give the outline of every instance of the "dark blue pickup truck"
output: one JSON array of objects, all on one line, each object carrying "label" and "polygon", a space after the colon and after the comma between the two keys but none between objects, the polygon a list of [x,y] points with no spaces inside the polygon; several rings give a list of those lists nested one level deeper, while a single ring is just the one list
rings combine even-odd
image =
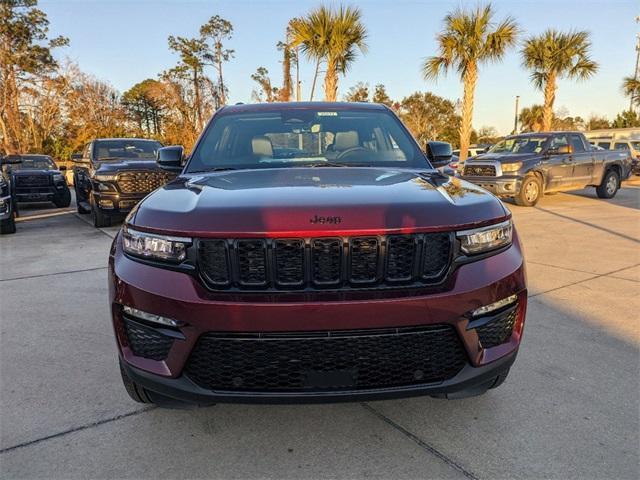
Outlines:
[{"label": "dark blue pickup truck", "polygon": [[467,160],[462,169],[461,177],[490,191],[499,197],[512,197],[519,206],[534,206],[545,193],[580,189],[591,186],[595,188],[599,198],[612,198],[616,194],[621,182],[629,177],[632,167],[632,159],[628,151],[606,151],[594,149],[585,138],[583,134],[578,132],[543,132],[509,136],[492,147],[488,152]]}]

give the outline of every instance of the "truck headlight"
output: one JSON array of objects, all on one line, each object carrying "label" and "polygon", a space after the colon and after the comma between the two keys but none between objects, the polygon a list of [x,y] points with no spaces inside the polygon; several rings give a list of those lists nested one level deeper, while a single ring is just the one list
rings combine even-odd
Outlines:
[{"label": "truck headlight", "polygon": [[187,248],[192,242],[192,238],[166,236],[137,231],[126,226],[123,229],[123,247],[125,252],[134,256],[155,260],[173,262],[177,263],[183,261],[186,257],[186,252]]},{"label": "truck headlight", "polygon": [[515,162],[511,163],[504,163],[501,165],[503,174],[504,173],[510,173],[517,172],[522,166],[523,162]]},{"label": "truck headlight", "polygon": [[456,235],[460,241],[462,251],[466,254],[472,255],[486,252],[509,245],[512,241],[512,222],[510,220],[497,224],[476,229],[457,232]]},{"label": "truck headlight", "polygon": [[119,175],[115,174],[96,174],[94,177],[95,180],[99,182],[117,181]]},{"label": "truck headlight", "polygon": [[65,179],[63,174],[54,174],[53,177],[53,181],[57,183],[61,183],[64,182]]}]

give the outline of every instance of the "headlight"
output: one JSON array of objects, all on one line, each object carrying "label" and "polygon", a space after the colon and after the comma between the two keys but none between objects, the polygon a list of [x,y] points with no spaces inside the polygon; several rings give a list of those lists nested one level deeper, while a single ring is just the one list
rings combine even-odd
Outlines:
[{"label": "headlight", "polygon": [[471,230],[461,231],[456,234],[461,243],[461,248],[464,253],[471,255],[482,253],[502,247],[511,244],[512,240],[512,222],[509,220],[498,224]]},{"label": "headlight", "polygon": [[119,175],[115,174],[110,175],[106,174],[96,174],[94,177],[95,180],[99,182],[113,181],[117,181]]},{"label": "headlight", "polygon": [[186,257],[186,251],[188,246],[192,243],[192,239],[183,237],[175,237],[153,234],[137,231],[125,226],[123,229],[123,247],[125,252],[135,256],[156,260],[175,262],[182,262]]},{"label": "headlight", "polygon": [[522,162],[515,162],[511,163],[504,163],[500,166],[502,166],[502,172],[505,173],[510,173],[518,171],[522,166]]},{"label": "headlight", "polygon": [[63,182],[64,180],[64,175],[60,174],[54,174],[53,177],[54,182]]}]

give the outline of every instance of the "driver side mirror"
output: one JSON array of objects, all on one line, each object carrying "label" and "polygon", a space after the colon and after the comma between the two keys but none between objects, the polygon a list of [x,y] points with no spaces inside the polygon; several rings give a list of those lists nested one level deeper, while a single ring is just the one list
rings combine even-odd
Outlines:
[{"label": "driver side mirror", "polygon": [[156,162],[159,167],[165,170],[178,173],[182,171],[183,167],[184,150],[182,146],[175,145],[173,146],[163,147],[158,149],[156,157]]},{"label": "driver side mirror", "polygon": [[451,161],[452,155],[452,148],[450,144],[445,142],[431,141],[427,142],[425,151],[428,159],[435,168],[447,165]]},{"label": "driver side mirror", "polygon": [[553,149],[549,149],[547,153],[550,155],[554,155],[569,154],[573,153],[573,149],[571,145],[563,145]]}]

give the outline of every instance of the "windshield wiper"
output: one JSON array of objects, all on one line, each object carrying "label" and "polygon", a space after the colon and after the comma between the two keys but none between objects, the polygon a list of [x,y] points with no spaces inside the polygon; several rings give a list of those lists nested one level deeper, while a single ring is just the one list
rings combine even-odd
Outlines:
[{"label": "windshield wiper", "polygon": [[320,167],[347,167],[348,165],[342,163],[328,162],[317,162],[315,163],[306,163],[300,164],[300,166],[305,167],[313,168]]},{"label": "windshield wiper", "polygon": [[237,170],[237,168],[233,167],[218,167],[210,169],[193,171],[185,172],[190,174],[193,173],[206,173],[215,172],[226,171]]}]

